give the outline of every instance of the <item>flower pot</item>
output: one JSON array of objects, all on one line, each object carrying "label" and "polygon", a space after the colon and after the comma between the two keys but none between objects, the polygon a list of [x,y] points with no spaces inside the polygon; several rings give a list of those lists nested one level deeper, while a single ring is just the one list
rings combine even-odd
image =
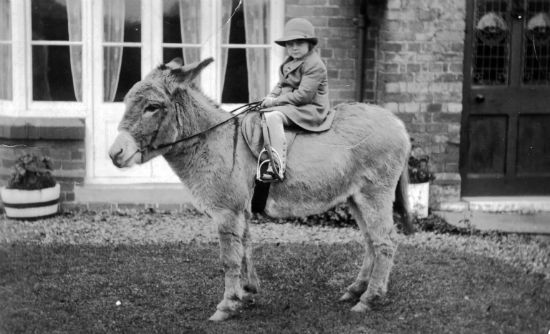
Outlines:
[{"label": "flower pot", "polygon": [[54,187],[34,190],[10,189],[4,187],[1,190],[1,196],[7,217],[18,219],[30,219],[43,218],[55,215],[58,211],[59,207],[60,185],[57,183]]},{"label": "flower pot", "polygon": [[409,184],[408,191],[408,196],[411,213],[415,216],[419,218],[425,218],[428,216],[429,196],[429,182]]}]

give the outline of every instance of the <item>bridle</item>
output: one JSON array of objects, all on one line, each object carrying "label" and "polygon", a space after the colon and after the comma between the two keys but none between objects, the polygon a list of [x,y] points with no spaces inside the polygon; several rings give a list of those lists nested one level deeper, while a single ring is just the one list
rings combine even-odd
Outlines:
[{"label": "bridle", "polygon": [[[239,116],[246,114],[250,112],[255,112],[260,110],[261,102],[262,101],[258,101],[245,104],[230,111],[231,117],[223,121],[218,123],[211,126],[206,129],[194,134],[185,137],[172,142],[162,144],[153,146],[151,144],[143,145],[144,139],[144,134],[140,139],[140,148],[134,153],[141,153],[141,159],[143,164],[143,153],[148,149],[157,150],[169,147],[189,140],[198,137],[207,133],[229,122]],[[158,127],[154,133],[153,139],[149,142],[153,142],[159,130]],[[180,112],[177,109],[176,112]],[[241,112],[237,112],[241,110]]]}]

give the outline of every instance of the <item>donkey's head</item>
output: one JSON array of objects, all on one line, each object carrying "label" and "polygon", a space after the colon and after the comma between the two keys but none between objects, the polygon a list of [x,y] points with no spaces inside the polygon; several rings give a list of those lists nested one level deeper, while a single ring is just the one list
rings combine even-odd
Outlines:
[{"label": "donkey's head", "polygon": [[126,110],[118,128],[119,133],[109,151],[109,156],[116,167],[129,167],[135,164],[140,164],[160,155],[167,153],[172,147],[165,145],[176,141],[181,134],[186,115],[177,105],[173,95],[183,93],[191,86],[193,81],[204,68],[214,60],[209,58],[199,62],[182,66],[182,59],[176,58],[170,62],[157,67],[142,80],[136,83],[127,94],[125,98]]}]

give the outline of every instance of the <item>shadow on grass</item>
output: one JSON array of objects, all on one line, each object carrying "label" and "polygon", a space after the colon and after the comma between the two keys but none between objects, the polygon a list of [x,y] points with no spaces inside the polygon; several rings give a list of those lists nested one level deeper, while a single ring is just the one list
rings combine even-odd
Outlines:
[{"label": "shadow on grass", "polygon": [[459,253],[449,250],[438,252],[403,246],[399,250],[391,278],[389,296],[392,303],[365,315],[352,314],[348,309],[353,305],[336,303],[337,298],[356,275],[363,249],[357,243],[333,245],[271,244],[256,246],[255,253],[258,273],[262,281],[262,290],[255,305],[246,309],[233,319],[221,324],[206,322],[222,296],[223,282],[217,244],[181,244],[138,246],[87,246],[14,244],[0,248],[0,333],[48,333],[52,332],[85,333],[121,332],[132,333],[383,333],[546,333],[550,327],[550,284],[539,276],[525,274],[496,260]]}]

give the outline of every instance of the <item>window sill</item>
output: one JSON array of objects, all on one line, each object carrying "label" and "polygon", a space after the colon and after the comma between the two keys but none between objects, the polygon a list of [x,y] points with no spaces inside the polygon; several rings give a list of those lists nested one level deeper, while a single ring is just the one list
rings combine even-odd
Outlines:
[{"label": "window sill", "polygon": [[84,140],[85,136],[85,120],[82,118],[54,118],[22,117],[14,117],[0,116],[0,138],[14,140]]}]

